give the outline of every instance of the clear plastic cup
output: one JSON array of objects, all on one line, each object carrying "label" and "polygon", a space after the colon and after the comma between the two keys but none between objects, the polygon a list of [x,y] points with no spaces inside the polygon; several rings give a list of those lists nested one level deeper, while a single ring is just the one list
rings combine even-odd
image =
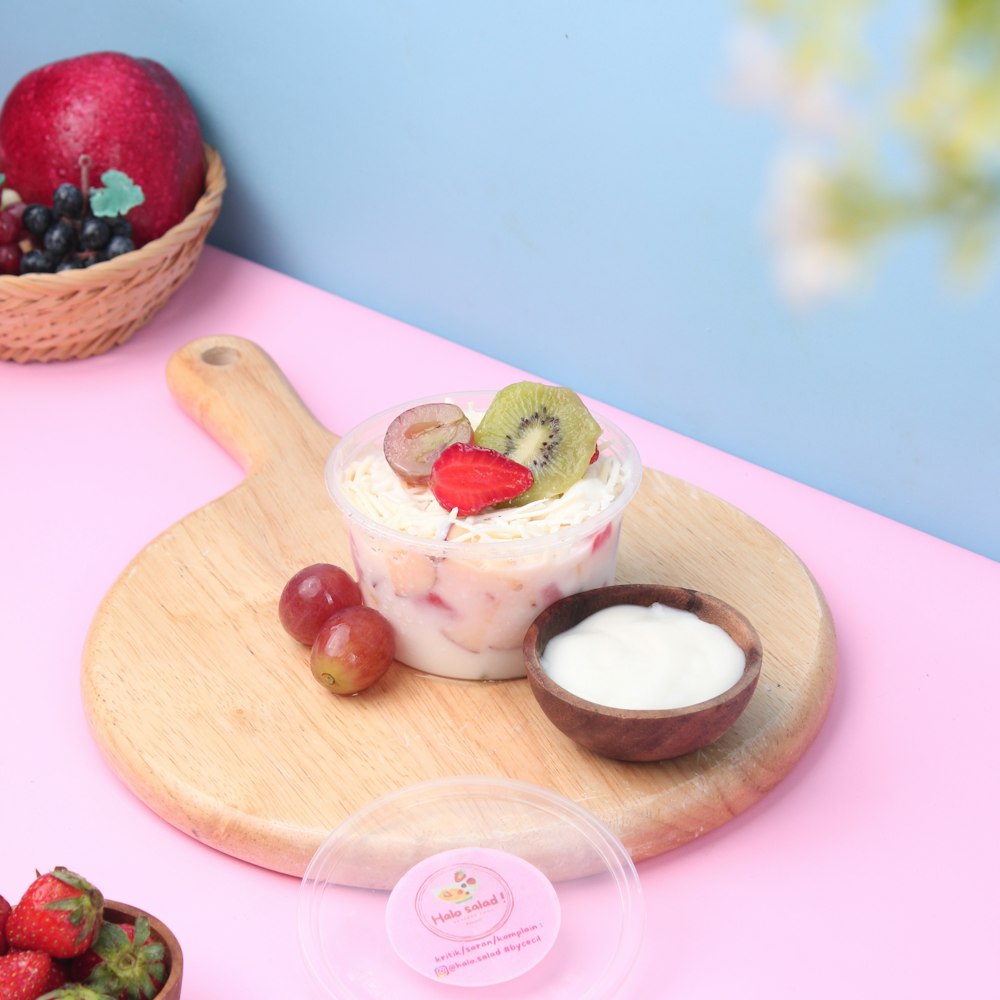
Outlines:
[{"label": "clear plastic cup", "polygon": [[[525,676],[522,645],[525,632],[536,616],[559,597],[614,583],[620,531],[625,511],[641,481],[642,465],[634,444],[615,424],[595,414],[602,430],[599,461],[621,463],[616,496],[602,510],[577,523],[546,534],[502,540],[461,541],[446,537],[420,537],[382,522],[354,505],[345,487],[345,473],[359,461],[374,455],[381,462],[383,437],[389,424],[403,409],[431,400],[414,400],[375,415],[345,434],[333,449],[326,466],[326,485],[346,524],[356,571],[366,602],[384,614],[396,631],[397,659],[410,666],[438,676],[475,680],[497,680]],[[491,391],[469,391],[449,394],[448,399],[471,413],[483,413],[495,393]]]}]

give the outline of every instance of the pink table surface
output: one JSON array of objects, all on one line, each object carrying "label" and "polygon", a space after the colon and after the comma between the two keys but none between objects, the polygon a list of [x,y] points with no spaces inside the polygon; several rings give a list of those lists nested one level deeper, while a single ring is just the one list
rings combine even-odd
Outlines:
[{"label": "pink table surface", "polygon": [[[790,776],[748,812],[690,845],[639,865],[647,912],[645,942],[634,974],[621,995],[628,998],[955,997],[986,995],[998,929],[998,749],[995,710],[1000,701],[1000,668],[995,629],[1000,605],[1000,565],[626,414],[607,408],[634,438],[646,464],[689,480],[749,513],[785,540],[811,569],[829,601],[838,631],[840,676],[834,703],[822,733]],[[493,387],[525,374],[507,365],[209,247],[192,279],[150,324],[123,347],[84,362],[22,366],[0,363],[0,559],[0,717],[3,749],[0,764],[0,894],[16,898],[38,870],[62,863],[90,877],[110,897],[144,906],[170,924],[185,948],[185,1000],[322,997],[300,959],[296,927],[299,881],[221,855],[163,822],[117,780],[94,744],[82,713],[79,685],[81,647],[98,603],[130,558],[163,529],[240,482],[239,466],[177,407],[165,384],[164,367],[174,349],[198,336],[226,333],[252,338],[271,354],[321,421],[336,432],[401,399],[462,387]]]}]

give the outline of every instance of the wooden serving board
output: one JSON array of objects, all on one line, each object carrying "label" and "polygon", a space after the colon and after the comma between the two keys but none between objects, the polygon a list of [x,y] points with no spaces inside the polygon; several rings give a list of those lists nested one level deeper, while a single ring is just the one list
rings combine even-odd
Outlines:
[{"label": "wooden serving board", "polygon": [[765,648],[761,678],[751,703],[734,728],[709,749],[665,763],[629,764],[596,757],[567,739],[544,718],[524,680],[489,683],[442,679],[397,664],[376,687],[355,698],[332,697],[311,678],[306,650],[284,634],[277,616],[277,600],[287,578],[301,566],[322,560],[351,566],[347,540],[325,488],[322,469],[336,437],[317,422],[270,358],[251,341],[211,336],[184,346],[169,360],[167,381],[179,404],[247,469],[240,485],[166,530],[133,559],[99,606],[83,652],[82,689],[85,711],[96,741],[121,780],[164,820],[215,849],[276,871],[301,875],[324,838],[355,810],[395,789],[433,779],[464,775],[503,777],[549,788],[582,805],[616,833],[636,861],[673,849],[733,818],[763,796],[789,772],[815,737],[827,713],[835,682],[835,638],[827,603],[809,572],[783,542],[740,510],[686,482],[649,469],[624,521],[618,582],[663,582],[707,591],[739,607],[756,625]]}]

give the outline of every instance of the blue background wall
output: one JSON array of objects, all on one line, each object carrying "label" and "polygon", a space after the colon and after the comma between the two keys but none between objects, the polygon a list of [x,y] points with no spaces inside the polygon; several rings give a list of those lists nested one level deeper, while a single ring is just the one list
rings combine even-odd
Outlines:
[{"label": "blue background wall", "polygon": [[[225,204],[212,243],[516,365],[945,539],[1000,560],[1000,418],[997,267],[974,293],[956,297],[942,279],[940,248],[932,232],[892,241],[860,292],[804,314],[790,309],[775,290],[759,219],[778,134],[774,123],[723,100],[730,5],[623,1],[286,0],[280,5],[231,0],[104,0],[99,6],[52,0],[44,5],[5,4],[0,45],[0,93],[42,63],[88,51],[115,49],[157,59],[173,70],[196,103],[207,139],[221,150],[230,176]],[[890,16],[907,5],[888,2],[875,47],[896,36]]]}]

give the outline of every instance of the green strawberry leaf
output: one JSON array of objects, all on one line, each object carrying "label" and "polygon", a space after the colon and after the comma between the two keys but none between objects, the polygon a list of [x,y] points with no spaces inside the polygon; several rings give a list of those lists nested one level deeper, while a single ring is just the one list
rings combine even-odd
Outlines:
[{"label": "green strawberry leaf", "polygon": [[150,938],[151,931],[148,918],[143,915],[139,915],[136,919],[134,925],[134,940],[137,945],[144,945]]},{"label": "green strawberry leaf", "polygon": [[90,204],[93,215],[108,217],[123,216],[132,208],[142,204],[145,198],[141,188],[137,185],[123,172],[116,170],[107,170],[100,178],[105,186],[101,188],[92,188],[90,192]]},{"label": "green strawberry leaf", "polygon": [[116,952],[129,949],[130,943],[126,933],[119,925],[105,920],[102,924],[97,937],[91,949],[102,958],[107,959],[113,956]]}]

